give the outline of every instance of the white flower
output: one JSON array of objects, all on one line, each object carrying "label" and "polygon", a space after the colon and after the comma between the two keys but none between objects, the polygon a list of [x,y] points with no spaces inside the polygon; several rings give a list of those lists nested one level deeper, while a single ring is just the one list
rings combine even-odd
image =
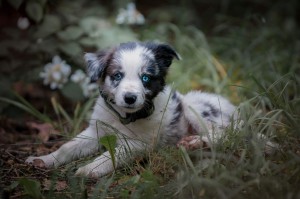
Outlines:
[{"label": "white flower", "polygon": [[82,70],[76,70],[72,76],[71,74],[71,80],[76,83],[82,83],[87,76]]},{"label": "white flower", "polygon": [[29,20],[27,19],[29,18],[23,17],[19,17],[19,18],[17,22],[17,27],[22,30],[24,30],[28,28],[30,24]]},{"label": "white flower", "polygon": [[143,15],[136,9],[136,5],[133,3],[128,3],[127,5],[127,9],[121,9],[120,8],[119,13],[116,18],[116,23],[119,24],[139,25],[141,25],[145,23],[145,19]]},{"label": "white flower", "polygon": [[81,85],[82,91],[83,89],[83,94],[85,97],[89,97],[90,96],[97,91],[98,87],[99,86],[95,83],[90,83],[90,78],[88,77],[87,76]]},{"label": "white flower", "polygon": [[45,84],[43,85],[50,85],[50,87],[51,89],[62,88],[62,87],[68,80],[68,78],[71,72],[71,67],[62,60],[61,59],[59,56],[54,56],[51,63],[46,64],[44,67],[44,71],[40,73],[40,77],[44,79],[43,83]]},{"label": "white flower", "polygon": [[90,77],[89,77],[81,70],[76,70],[74,74],[71,76],[71,80],[74,82],[79,84],[83,92],[83,94],[85,97],[89,97],[90,96],[97,90],[98,86],[96,83],[90,83]]}]

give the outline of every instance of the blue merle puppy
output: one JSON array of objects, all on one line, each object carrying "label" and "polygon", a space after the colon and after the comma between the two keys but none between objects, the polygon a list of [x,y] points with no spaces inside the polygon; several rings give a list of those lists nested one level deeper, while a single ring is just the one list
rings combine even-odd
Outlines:
[{"label": "blue merle puppy", "polygon": [[[167,44],[132,42],[121,44],[110,49],[96,53],[86,53],[84,57],[87,64],[87,70],[92,81],[98,81],[100,94],[95,104],[88,128],[79,134],[75,138],[61,146],[58,150],[46,155],[38,157],[29,157],[25,162],[34,164],[42,161],[44,167],[57,167],[73,160],[93,154],[98,152],[100,145],[98,139],[106,135],[116,134],[117,140],[117,145],[115,149],[115,161],[117,168],[131,160],[132,155],[142,151],[152,149],[157,146],[172,145],[182,145],[188,148],[198,147],[203,145],[210,146],[221,138],[225,127],[229,125],[232,119],[236,119],[234,106],[226,99],[218,95],[195,91],[183,95],[166,85],[165,80],[169,68],[174,58],[180,60],[179,56],[173,48]],[[78,175],[93,177],[100,177],[110,173],[115,169],[109,152],[105,152],[92,162],[78,169],[76,173]]]}]

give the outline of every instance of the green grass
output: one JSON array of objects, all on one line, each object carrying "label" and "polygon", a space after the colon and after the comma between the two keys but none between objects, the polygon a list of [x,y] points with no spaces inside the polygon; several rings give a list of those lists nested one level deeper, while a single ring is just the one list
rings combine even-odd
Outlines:
[{"label": "green grass", "polygon": [[[232,100],[239,108],[240,117],[244,124],[239,130],[233,126],[228,127],[226,136],[215,146],[210,149],[200,149],[189,153],[183,149],[167,148],[157,151],[148,152],[142,157],[135,158],[134,162],[118,170],[113,174],[95,181],[88,179],[74,177],[74,171],[84,160],[69,164],[52,171],[53,183],[60,180],[67,180],[68,188],[59,192],[52,190],[41,192],[45,197],[76,198],[142,198],[299,198],[300,172],[300,79],[299,75],[300,67],[300,54],[299,39],[293,34],[299,30],[291,32],[273,24],[263,24],[255,26],[248,24],[243,24],[239,26],[224,23],[219,25],[207,39],[203,32],[193,27],[181,27],[171,24],[161,24],[138,30],[142,40],[158,40],[171,43],[180,54],[183,59],[179,61],[175,61],[171,67],[168,82],[184,93],[192,89],[199,89],[222,94]],[[279,144],[279,148],[269,155],[264,154],[266,140],[257,138],[261,133]],[[83,116],[77,110],[74,117],[68,115],[56,104],[56,112],[64,117],[70,124],[82,121]],[[25,192],[32,197],[39,191]],[[86,113],[85,107],[82,113]],[[24,186],[25,191],[29,188]]]}]

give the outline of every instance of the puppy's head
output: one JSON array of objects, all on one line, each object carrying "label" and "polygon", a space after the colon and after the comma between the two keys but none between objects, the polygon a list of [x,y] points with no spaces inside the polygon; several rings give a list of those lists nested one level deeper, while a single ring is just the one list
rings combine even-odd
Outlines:
[{"label": "puppy's head", "polygon": [[173,48],[166,44],[146,43],[130,42],[121,44],[119,46],[97,53],[86,53],[84,57],[87,63],[87,70],[92,81],[98,81],[100,85],[100,89],[110,102],[118,106],[124,111],[129,113],[138,111],[140,109],[148,102],[152,100],[158,93],[162,91],[165,85],[165,79],[168,69],[172,62],[173,58],[180,58]]}]

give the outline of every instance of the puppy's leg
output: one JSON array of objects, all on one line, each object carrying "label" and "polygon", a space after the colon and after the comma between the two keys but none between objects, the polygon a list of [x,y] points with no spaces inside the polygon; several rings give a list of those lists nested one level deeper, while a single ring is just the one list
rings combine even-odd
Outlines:
[{"label": "puppy's leg", "polygon": [[68,142],[63,145],[57,150],[47,155],[36,157],[28,157],[25,162],[33,164],[37,166],[46,167],[50,168],[51,167],[57,167],[61,165],[69,162],[75,159],[86,156],[93,153],[97,151],[99,146],[97,137],[101,137],[101,135],[97,135],[97,133],[93,128],[89,127],[88,128],[78,135],[72,140]]},{"label": "puppy's leg", "polygon": [[126,147],[125,145],[119,145],[119,146],[115,148],[115,150],[114,157],[115,155],[114,161],[115,165],[113,165],[111,154],[107,151],[97,158],[92,162],[80,168],[76,171],[76,175],[81,176],[86,176],[95,178],[104,176],[114,171],[114,169],[123,165],[130,161],[134,156],[137,152],[144,150],[147,147],[143,143],[135,141],[128,141],[127,139],[126,143]]}]

